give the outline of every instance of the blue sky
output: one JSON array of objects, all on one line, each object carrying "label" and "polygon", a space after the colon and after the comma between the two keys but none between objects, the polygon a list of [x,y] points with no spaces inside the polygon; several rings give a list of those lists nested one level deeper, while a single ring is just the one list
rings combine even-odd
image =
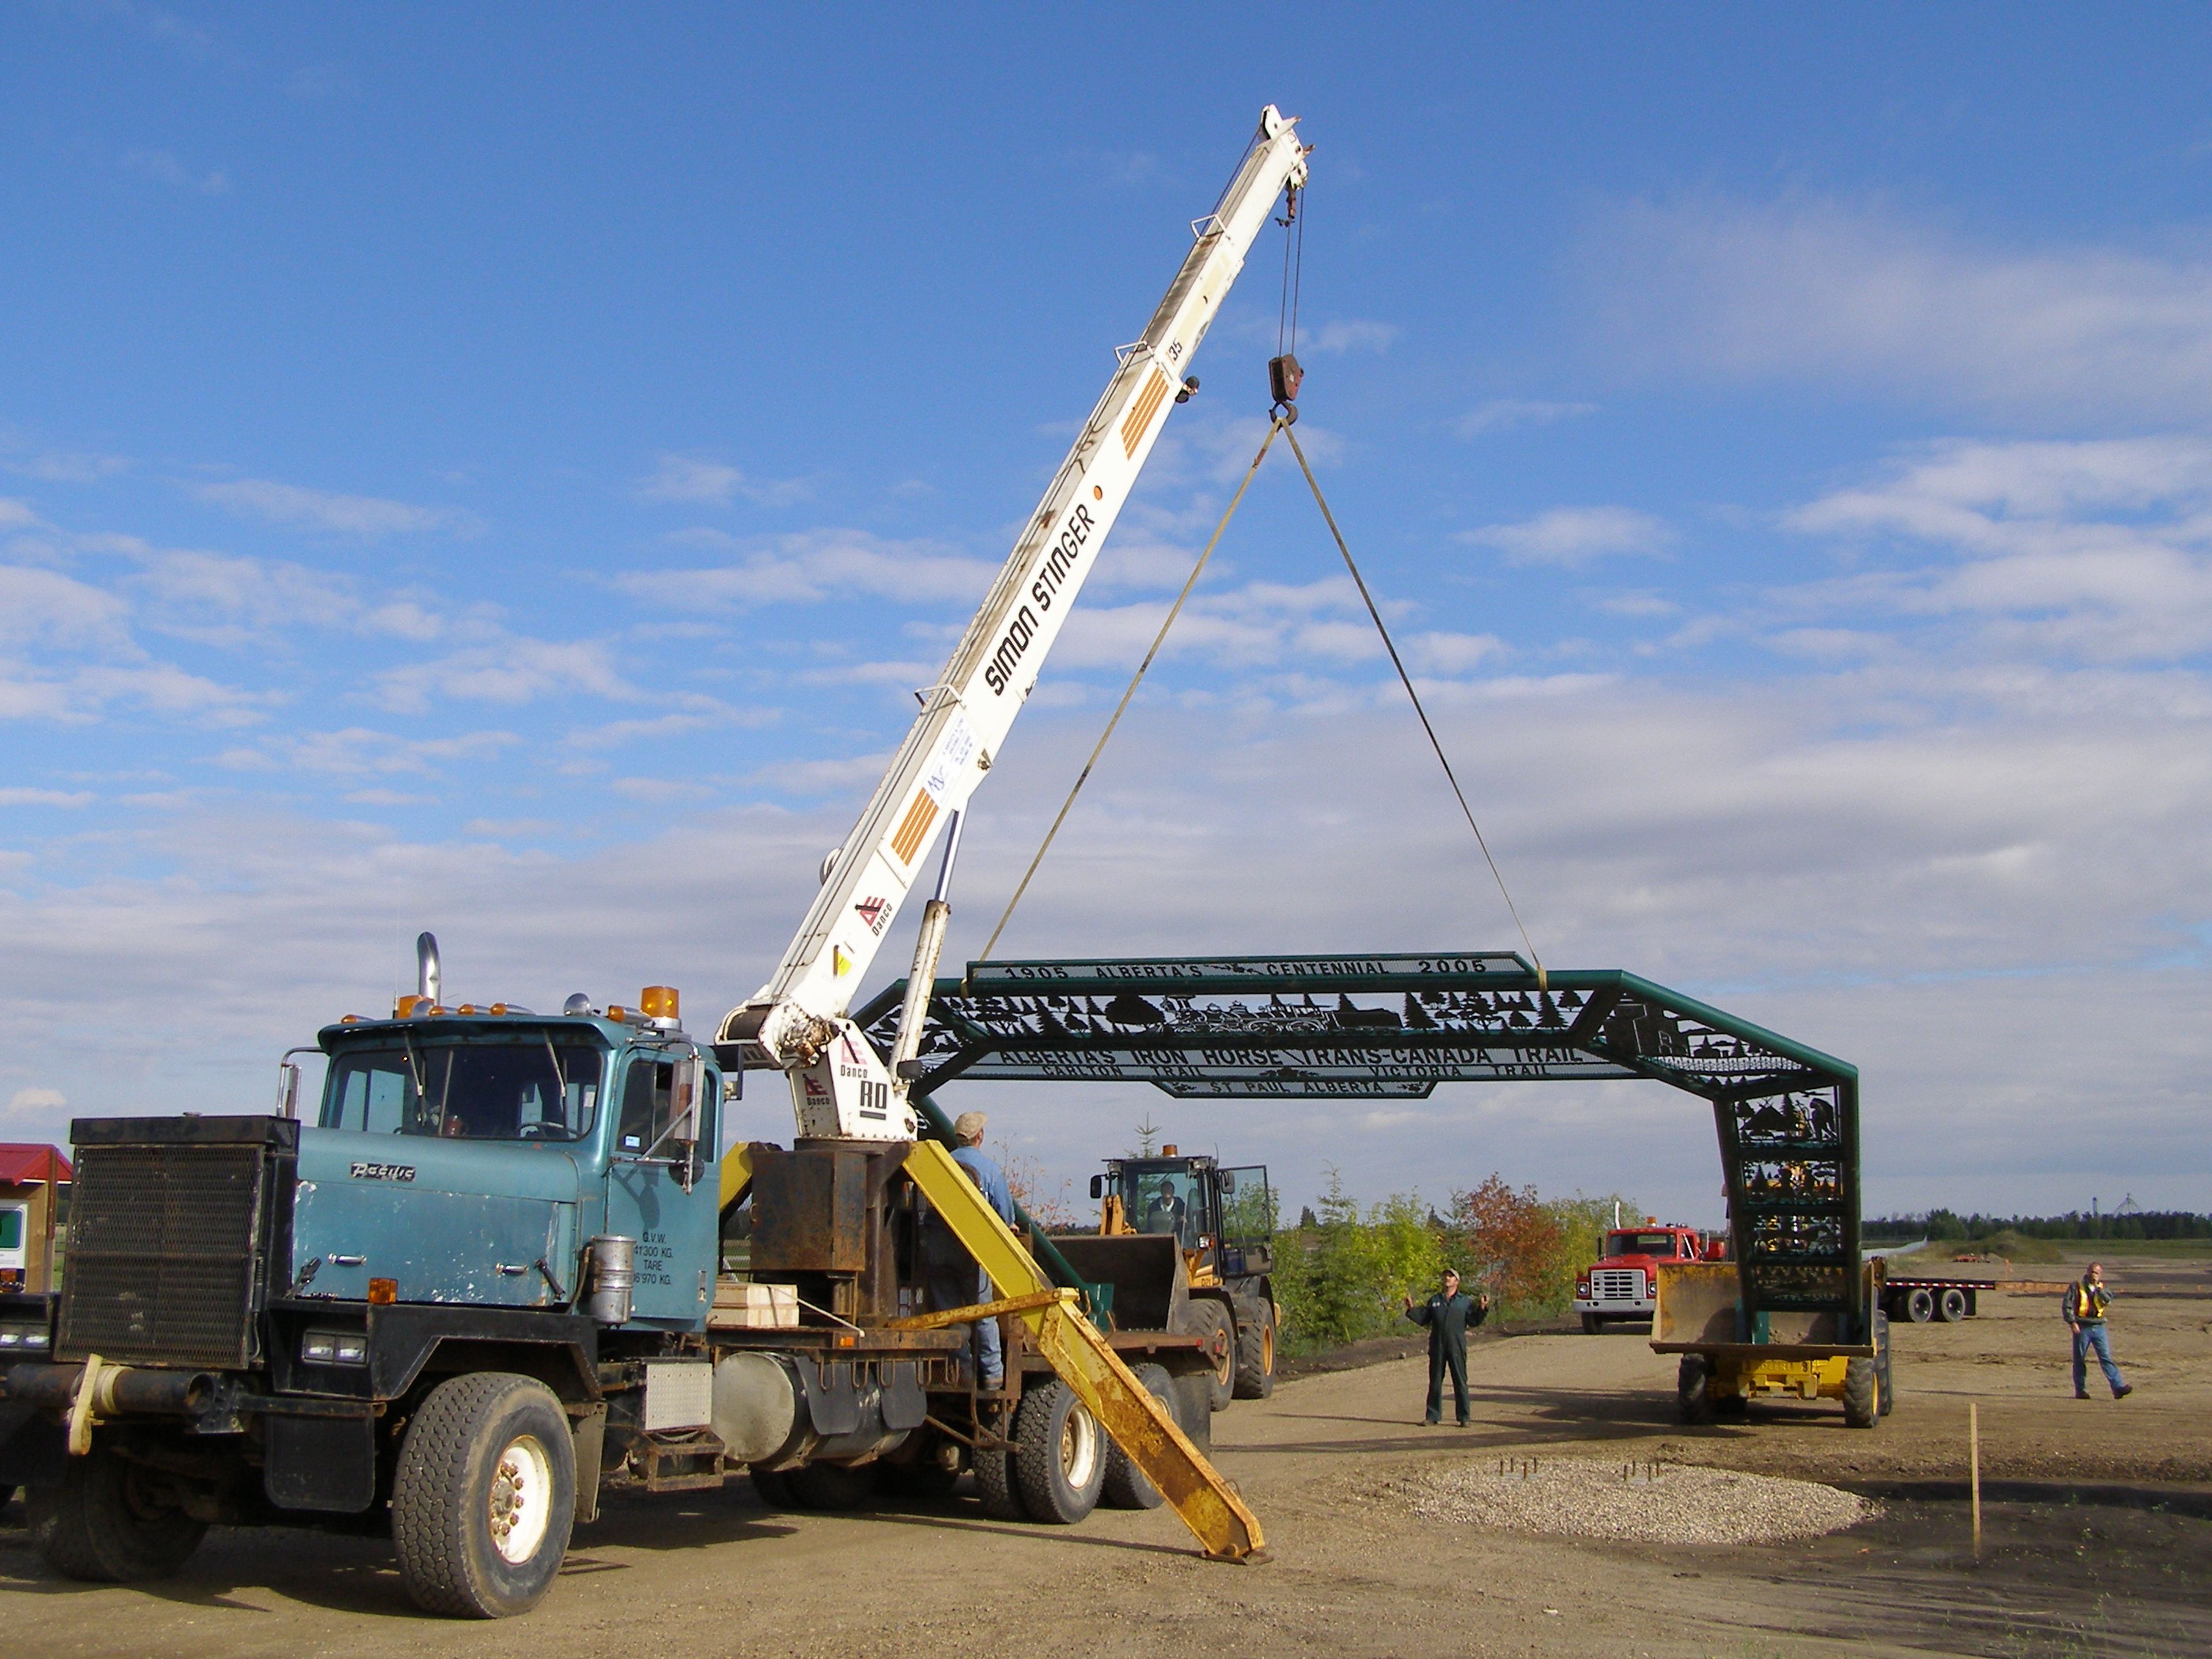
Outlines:
[{"label": "blue sky", "polygon": [[[414,932],[438,928],[459,993],[538,1003],[674,980],[699,1025],[762,980],[926,685],[1270,100],[1315,143],[1300,311],[1305,442],[1415,665],[1546,957],[1646,972],[1857,1061],[1865,1076],[1870,1206],[2211,1205],[2204,1093],[2212,642],[2212,131],[2204,17],[2193,9],[1505,10],[744,12],[702,9],[167,9],[123,0],[0,13],[0,1134],[45,1139],[79,1111],[259,1107],[276,1052],[407,977]],[[1291,469],[1272,460],[1004,949],[1024,955],[1504,947],[1512,935]],[[1470,1185],[1489,1172],[1715,1217],[1710,1129],[1671,1097],[1571,1088],[1445,1091],[1419,1111],[1171,1104],[1114,1090],[981,1097],[1018,1153],[1072,1176],[1152,1116],[1310,1192],[1334,1164],[1358,1193]],[[1282,250],[1261,244],[971,826],[951,951],[981,941],[1261,431]]]}]

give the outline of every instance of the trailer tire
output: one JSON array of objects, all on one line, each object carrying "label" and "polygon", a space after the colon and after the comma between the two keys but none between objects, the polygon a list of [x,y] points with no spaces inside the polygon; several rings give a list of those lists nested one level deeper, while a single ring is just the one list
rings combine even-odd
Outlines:
[{"label": "trailer tire", "polygon": [[1602,1332],[1603,1322],[1600,1316],[1592,1312],[1585,1312],[1581,1315],[1581,1328],[1584,1334],[1599,1334]]},{"label": "trailer tire", "polygon": [[1854,1357],[1846,1361],[1842,1397],[1847,1426],[1866,1430],[1878,1425],[1880,1415],[1880,1390],[1876,1359]]},{"label": "trailer tire", "polygon": [[1965,1291],[1955,1285],[1942,1290],[1937,1303],[1936,1317],[1940,1322],[1959,1322],[1967,1317],[1967,1297]]},{"label": "trailer tire", "polygon": [[172,1491],[155,1473],[121,1457],[111,1446],[96,1440],[88,1455],[70,1458],[58,1483],[27,1486],[26,1498],[32,1541],[46,1565],[66,1577],[92,1583],[133,1583],[170,1577],[181,1568],[199,1545],[208,1528],[174,1505]]},{"label": "trailer tire", "polygon": [[1046,1387],[1024,1394],[1016,1411],[1013,1437],[1018,1448],[1012,1457],[1012,1473],[1024,1510],[1030,1519],[1045,1524],[1068,1525],[1082,1521],[1097,1506],[1103,1486],[1109,1440],[1101,1425],[1064,1381],[1055,1378]]},{"label": "trailer tire", "polygon": [[1190,1304],[1194,1322],[1205,1341],[1207,1356],[1211,1411],[1218,1413],[1227,1408],[1235,1396],[1237,1352],[1234,1322],[1226,1304],[1214,1297],[1194,1297]]},{"label": "trailer tire", "polygon": [[1708,1360],[1700,1354],[1684,1354],[1678,1367],[1677,1396],[1678,1413],[1682,1423],[1692,1425],[1709,1425],[1715,1419],[1715,1404],[1708,1386],[1711,1370]]},{"label": "trailer tire", "polygon": [[575,1511],[575,1474],[572,1431],[560,1402],[545,1383],[523,1376],[483,1371],[453,1377],[431,1391],[414,1414],[401,1443],[392,1486],[392,1525],[402,1582],[416,1605],[428,1612],[490,1619],[526,1613],[545,1596],[565,1556]]},{"label": "trailer tire", "polygon": [[1262,1302],[1256,1317],[1238,1322],[1236,1329],[1236,1370],[1233,1389],[1234,1397],[1241,1399],[1266,1399],[1271,1397],[1274,1384],[1277,1336],[1272,1303]]},{"label": "trailer tire", "polygon": [[1927,1323],[1937,1317],[1937,1304],[1934,1291],[1924,1286],[1910,1288],[1904,1295],[1904,1310],[1906,1318],[1912,1323]]},{"label": "trailer tire", "polygon": [[[1139,1510],[1156,1509],[1164,1500],[1162,1492],[1120,1446],[1109,1438],[1101,1502],[1111,1508]],[[1155,1364],[1144,1364],[1132,1367],[1134,1376],[1174,1418],[1173,1380],[1164,1368]]]}]

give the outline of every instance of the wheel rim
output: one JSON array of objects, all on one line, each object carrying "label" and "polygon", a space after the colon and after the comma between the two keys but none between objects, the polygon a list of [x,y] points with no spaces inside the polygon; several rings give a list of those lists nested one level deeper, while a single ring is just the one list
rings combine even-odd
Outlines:
[{"label": "wheel rim", "polygon": [[1217,1380],[1224,1386],[1233,1382],[1236,1364],[1233,1326],[1227,1316],[1218,1310],[1218,1304],[1213,1320],[1218,1351],[1214,1358],[1214,1370]]},{"label": "wheel rim", "polygon": [[494,1545],[501,1559],[517,1565],[532,1559],[544,1541],[550,1526],[553,1485],[551,1461],[542,1443],[533,1435],[518,1437],[499,1455],[488,1500],[488,1525]]},{"label": "wheel rim", "polygon": [[1275,1368],[1275,1332],[1272,1321],[1262,1327],[1262,1370],[1264,1375],[1272,1375]]},{"label": "wheel rim", "polygon": [[1079,1492],[1086,1489],[1098,1465],[1100,1436],[1097,1425],[1085,1407],[1079,1402],[1073,1404],[1061,1426],[1060,1451],[1062,1472],[1069,1486]]}]

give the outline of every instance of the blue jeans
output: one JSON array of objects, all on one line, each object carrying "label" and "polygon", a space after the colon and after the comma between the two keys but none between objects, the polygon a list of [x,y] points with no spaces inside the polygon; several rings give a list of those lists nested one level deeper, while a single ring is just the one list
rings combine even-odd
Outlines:
[{"label": "blue jeans", "polygon": [[[966,1262],[933,1267],[931,1274],[932,1303],[939,1310],[990,1302],[995,1295],[983,1270]],[[970,1351],[978,1383],[984,1388],[997,1388],[1003,1381],[1001,1334],[996,1319],[984,1319],[967,1328],[970,1340]]]},{"label": "blue jeans", "polygon": [[2116,1395],[2124,1385],[2122,1375],[2111,1356],[2106,1327],[2102,1322],[2082,1323],[2077,1328],[2073,1346],[2073,1374],[2075,1394],[2086,1394],[2087,1356],[2094,1346],[2106,1381]]}]

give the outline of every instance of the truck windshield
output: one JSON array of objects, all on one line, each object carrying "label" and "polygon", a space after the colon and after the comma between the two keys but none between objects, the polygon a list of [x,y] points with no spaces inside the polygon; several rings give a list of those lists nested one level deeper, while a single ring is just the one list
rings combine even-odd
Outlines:
[{"label": "truck windshield", "polygon": [[326,1128],[473,1139],[576,1141],[591,1133],[600,1088],[603,1055],[596,1047],[550,1040],[538,1044],[405,1042],[393,1046],[348,1049],[333,1059],[319,1121]]},{"label": "truck windshield", "polygon": [[1676,1255],[1675,1235],[1669,1232],[1616,1232],[1608,1237],[1606,1253],[1608,1257],[1642,1255],[1673,1257]]}]

